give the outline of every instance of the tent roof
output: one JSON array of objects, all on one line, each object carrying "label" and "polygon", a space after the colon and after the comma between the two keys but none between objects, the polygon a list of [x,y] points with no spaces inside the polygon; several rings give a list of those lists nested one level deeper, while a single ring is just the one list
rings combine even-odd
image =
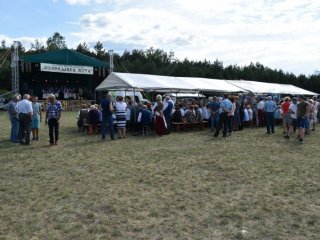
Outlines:
[{"label": "tent roof", "polygon": [[[197,93],[188,93],[181,92],[177,93],[170,93],[169,96],[180,98],[196,98],[200,97],[198,98],[206,97],[205,95],[199,92]],[[169,94],[167,94],[162,95],[165,96]]]},{"label": "tent roof", "polygon": [[121,73],[113,72],[96,88],[96,91],[113,90],[121,89],[122,90],[130,90],[134,89],[144,91],[148,90],[153,91],[161,91],[184,92],[197,92],[201,91],[216,92],[247,92],[247,91],[232,84],[227,82],[226,80],[221,80],[200,78],[178,77],[163,76],[142,74]]},{"label": "tent roof", "polygon": [[53,51],[31,55],[21,57],[21,60],[26,62],[45,63],[55,64],[70,65],[84,66],[101,67],[108,67],[109,65],[100,61],[96,59],[80,53],[73,50],[67,49],[61,49],[63,50]]},{"label": "tent roof", "polygon": [[96,91],[115,90],[132,90],[134,89],[138,91],[154,91],[196,93],[200,91],[211,92],[250,92],[256,94],[280,94],[303,95],[317,95],[319,94],[288,84],[280,84],[241,80],[222,80],[202,78],[182,77],[176,77],[140,74],[123,73],[113,72],[96,88]]},{"label": "tent roof", "polygon": [[318,95],[318,94],[289,84],[283,84],[269,83],[253,81],[241,80],[229,80],[227,81],[231,83],[250,92],[257,94],[281,94],[302,95]]}]

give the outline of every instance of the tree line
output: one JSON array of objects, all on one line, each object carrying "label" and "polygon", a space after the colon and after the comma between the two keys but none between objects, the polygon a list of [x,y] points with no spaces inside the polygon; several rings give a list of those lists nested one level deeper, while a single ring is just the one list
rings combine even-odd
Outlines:
[{"label": "tree line", "polygon": [[[160,49],[151,48],[145,50],[137,49],[130,51],[125,50],[123,54],[114,53],[114,71],[119,72],[150,74],[171,76],[190,77],[199,77],[219,79],[230,79],[235,80],[239,79],[252,80],[262,82],[290,84],[315,92],[320,93],[320,72],[318,71],[308,76],[304,74],[296,75],[292,73],[284,71],[280,69],[272,69],[258,62],[244,66],[232,65],[224,65],[222,61],[218,60],[212,61],[205,60],[201,61],[194,61],[187,58],[180,60],[176,58],[173,51],[167,52]],[[45,45],[36,40],[31,44],[31,48],[27,50],[19,42],[19,52],[20,56],[29,55],[67,48],[65,38],[60,33],[56,32],[48,38]],[[104,62],[109,62],[109,54],[104,48],[102,43],[99,41],[93,46],[93,50],[90,49],[86,42],[80,43],[74,50],[81,53],[100,60]],[[10,55],[3,63],[0,69],[0,88],[11,90],[11,80]],[[0,47],[0,58],[11,47],[7,46],[5,41],[3,40]]]}]

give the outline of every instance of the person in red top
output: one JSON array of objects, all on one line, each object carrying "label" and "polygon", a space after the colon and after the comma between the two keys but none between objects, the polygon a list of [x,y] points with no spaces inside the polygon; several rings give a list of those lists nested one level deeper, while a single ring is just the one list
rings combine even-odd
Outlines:
[{"label": "person in red top", "polygon": [[290,102],[290,97],[285,97],[285,101],[281,104],[281,108],[283,113],[283,119],[284,137],[289,139],[289,131],[291,123],[291,117],[290,115],[291,113],[289,109],[291,103]]}]

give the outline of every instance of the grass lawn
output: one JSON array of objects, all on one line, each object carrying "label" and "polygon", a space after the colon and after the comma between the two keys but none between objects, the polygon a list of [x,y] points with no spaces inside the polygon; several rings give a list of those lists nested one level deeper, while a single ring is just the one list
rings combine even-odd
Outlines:
[{"label": "grass lawn", "polygon": [[319,144],[320,128],[305,140],[305,144],[298,145],[294,137],[289,140],[282,138],[282,130],[277,127],[275,135],[265,135],[265,129],[249,129],[239,132],[228,138],[213,138],[209,130],[175,133],[160,138],[128,136],[126,139],[102,142],[99,135],[90,136],[79,133],[75,125],[76,112],[64,112],[60,126],[61,133],[59,145],[50,148],[48,142],[48,129],[42,123],[39,142],[32,142],[30,146],[21,146],[8,141],[10,126],[6,113],[0,112],[0,239],[177,239],[320,239],[320,167]]}]

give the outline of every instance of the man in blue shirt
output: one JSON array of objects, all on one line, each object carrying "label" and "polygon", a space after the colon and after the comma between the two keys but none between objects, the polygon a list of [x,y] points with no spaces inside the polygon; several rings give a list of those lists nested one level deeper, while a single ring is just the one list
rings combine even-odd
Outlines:
[{"label": "man in blue shirt", "polygon": [[217,126],[217,125],[219,118],[219,112],[220,104],[217,97],[215,96],[214,96],[212,101],[208,104],[207,108],[208,108],[211,115],[211,131],[215,131],[214,130]]},{"label": "man in blue shirt", "polygon": [[270,128],[272,133],[276,132],[274,130],[275,121],[274,114],[275,110],[276,112],[277,106],[273,100],[272,102],[272,97],[270,96],[268,96],[264,105],[264,110],[263,108],[265,115],[265,120],[266,124],[267,132],[266,134],[270,134]]},{"label": "man in blue shirt", "polygon": [[62,109],[62,105],[60,101],[56,100],[55,95],[51,94],[48,97],[48,103],[45,120],[45,124],[48,124],[49,130],[49,142],[51,146],[55,144],[56,145],[58,144],[59,136],[59,126],[61,115]]},{"label": "man in blue shirt", "polygon": [[221,129],[223,125],[223,137],[225,137],[227,136],[228,118],[228,114],[231,112],[232,108],[232,104],[228,98],[228,96],[229,95],[225,94],[223,99],[220,104],[219,115],[219,119],[216,131],[215,132],[214,137],[218,137]]},{"label": "man in blue shirt", "polygon": [[164,102],[163,115],[164,113],[165,120],[167,124],[167,133],[170,133],[171,128],[170,127],[170,122],[173,106],[174,105],[172,100],[171,100],[170,96],[166,96]]},{"label": "man in blue shirt", "polygon": [[114,140],[114,131],[112,114],[113,112],[112,98],[111,94],[107,94],[105,98],[106,99],[103,99],[101,103],[102,115],[102,123],[101,128],[102,140],[105,140],[106,136],[106,126],[107,122],[109,124],[110,132],[110,139],[113,140]]},{"label": "man in blue shirt", "polygon": [[8,115],[11,123],[11,130],[10,141],[15,143],[19,143],[18,139],[19,129],[19,122],[18,115],[16,107],[17,107],[17,102],[19,101],[19,97],[18,95],[14,95],[12,98],[12,100],[8,103],[7,107],[8,111]]}]

